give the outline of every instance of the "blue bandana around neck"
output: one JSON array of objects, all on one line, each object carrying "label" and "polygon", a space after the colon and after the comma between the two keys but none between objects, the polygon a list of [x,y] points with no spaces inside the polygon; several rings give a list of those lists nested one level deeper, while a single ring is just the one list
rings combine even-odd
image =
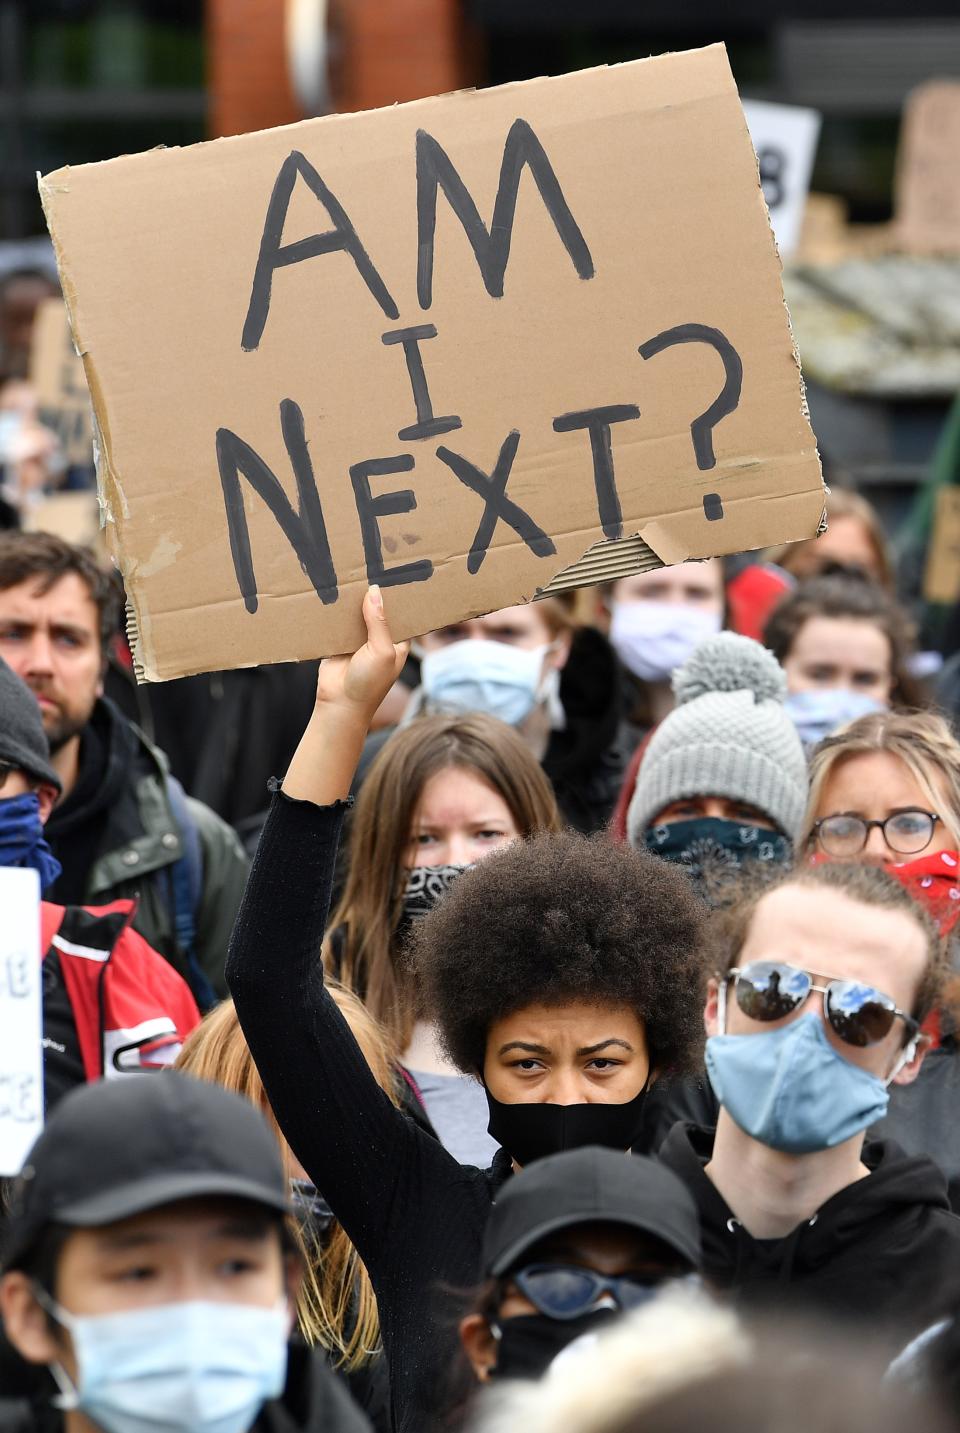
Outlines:
[{"label": "blue bandana around neck", "polygon": [[646,846],[655,855],[685,867],[693,877],[700,878],[737,872],[745,863],[757,862],[786,865],[792,858],[792,842],[778,831],[726,819],[709,817],[692,819],[653,826],[644,833]]},{"label": "blue bandana around neck", "polygon": [[59,876],[62,868],[50,849],[44,837],[39,808],[39,797],[34,791],[12,798],[0,799],[0,867],[21,867],[32,868],[38,872],[42,891],[46,890]]}]

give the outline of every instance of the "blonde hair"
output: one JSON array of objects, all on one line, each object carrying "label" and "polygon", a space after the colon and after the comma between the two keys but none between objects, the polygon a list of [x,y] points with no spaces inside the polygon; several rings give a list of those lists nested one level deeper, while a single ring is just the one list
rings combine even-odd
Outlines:
[{"label": "blonde hair", "polygon": [[[338,1365],[350,1372],[364,1365],[379,1348],[380,1328],[376,1300],[366,1269],[341,1225],[335,1221],[322,1247],[301,1225],[292,1222],[292,1232],[303,1259],[305,1274],[297,1301],[299,1329],[308,1345],[319,1344],[334,1353]],[[241,1029],[232,1000],[226,1000],[208,1014],[186,1041],[174,1065],[196,1078],[216,1083],[241,1095],[262,1111],[275,1131],[288,1171],[290,1166],[290,1152],[266,1096],[265,1090]],[[377,1082],[396,1105],[398,1101],[389,1045],[385,1033],[359,1000],[348,991],[330,982],[327,989],[343,1014]]]},{"label": "blonde hair", "polygon": [[929,712],[883,712],[862,717],[821,742],[811,761],[808,805],[800,840],[801,848],[811,841],[824,789],[832,773],[841,762],[858,755],[885,751],[901,760],[914,778],[934,811],[940,816],[955,842],[960,843],[960,746],[943,717]]}]

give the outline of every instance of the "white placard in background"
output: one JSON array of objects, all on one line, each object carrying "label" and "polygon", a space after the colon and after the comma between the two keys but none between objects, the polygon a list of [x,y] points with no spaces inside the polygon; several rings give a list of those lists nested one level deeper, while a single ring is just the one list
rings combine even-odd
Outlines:
[{"label": "white placard in background", "polygon": [[28,869],[0,868],[0,1176],[17,1174],[43,1123],[42,1021],[40,930],[40,887],[38,873]]},{"label": "white placard in background", "polygon": [[813,109],[754,101],[743,101],[743,107],[758,159],[762,185],[780,253],[785,258],[797,247],[821,123],[821,114]]}]

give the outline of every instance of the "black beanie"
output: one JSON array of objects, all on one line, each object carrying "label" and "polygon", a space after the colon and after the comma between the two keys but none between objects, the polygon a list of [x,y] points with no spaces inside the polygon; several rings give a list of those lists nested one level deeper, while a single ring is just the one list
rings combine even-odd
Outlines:
[{"label": "black beanie", "polygon": [[62,783],[50,763],[48,741],[43,725],[39,705],[26,685],[18,678],[4,661],[0,658],[0,762],[23,771],[28,776],[56,787],[58,793],[62,788]]}]

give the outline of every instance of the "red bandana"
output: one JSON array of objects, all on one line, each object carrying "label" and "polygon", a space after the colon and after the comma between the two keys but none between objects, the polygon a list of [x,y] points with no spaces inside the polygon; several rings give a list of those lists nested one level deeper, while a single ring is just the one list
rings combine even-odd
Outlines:
[{"label": "red bandana", "polygon": [[904,884],[917,901],[925,907],[944,936],[952,932],[960,917],[960,856],[957,851],[940,851],[911,860],[890,864],[886,869]]}]

